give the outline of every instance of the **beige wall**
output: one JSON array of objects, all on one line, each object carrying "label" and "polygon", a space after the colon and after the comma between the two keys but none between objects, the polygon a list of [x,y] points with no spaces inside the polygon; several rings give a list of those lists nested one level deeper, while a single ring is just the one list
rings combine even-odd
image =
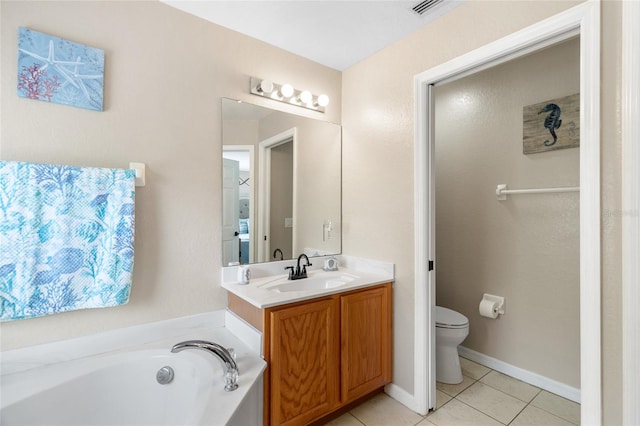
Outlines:
[{"label": "beige wall", "polygon": [[[343,253],[390,261],[396,264],[396,284],[394,288],[394,382],[409,393],[413,393],[413,305],[414,289],[413,160],[414,104],[413,79],[415,75],[573,6],[576,2],[504,1],[470,1],[408,37],[357,64],[343,73],[343,201]],[[620,218],[614,213],[620,209],[619,142],[618,120],[619,102],[620,2],[604,1],[602,8],[602,150],[603,212],[609,216],[603,218],[603,391],[605,424],[620,424],[621,364],[620,345]]]},{"label": "beige wall", "polygon": [[[505,183],[512,189],[579,186],[579,149],[575,148],[523,155],[523,107],[580,92],[580,43],[576,39],[435,88],[436,228],[437,304],[457,310],[470,319],[470,334],[462,345],[481,353],[580,389],[579,193],[509,196],[507,201],[497,201],[495,194],[496,184]],[[495,320],[481,317],[477,308],[484,292],[506,297],[506,313]],[[570,126],[565,117],[562,127]]]},{"label": "beige wall", "polygon": [[[98,332],[104,330],[220,309],[226,307],[226,292],[219,287],[220,266],[221,140],[221,96],[243,100],[298,114],[338,123],[341,118],[341,73],[186,14],[163,4],[149,1],[131,2],[51,2],[1,1],[0,6],[1,20],[1,99],[0,159],[106,167],[127,167],[130,161],[145,162],[147,166],[147,186],[137,191],[136,214],[135,268],[130,302],[122,307],[71,312],[48,317],[2,323],[2,350]],[[17,26],[22,26],[100,48],[105,50],[105,112],[97,112],[18,98],[16,94]],[[315,93],[327,93],[332,101],[325,114],[272,102],[249,94],[249,79],[252,75],[307,88]]]}]

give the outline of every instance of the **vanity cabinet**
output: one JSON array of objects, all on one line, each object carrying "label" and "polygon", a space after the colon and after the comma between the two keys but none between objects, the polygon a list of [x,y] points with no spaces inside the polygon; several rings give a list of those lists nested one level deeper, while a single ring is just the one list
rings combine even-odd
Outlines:
[{"label": "vanity cabinet", "polygon": [[271,425],[291,425],[305,424],[333,410],[339,404],[339,394],[340,332],[338,318],[339,304],[336,297],[269,311],[270,333],[269,343],[270,397]]},{"label": "vanity cabinet", "polygon": [[235,295],[229,293],[229,309],[263,332],[263,355],[268,364],[265,374],[264,405],[266,425],[303,425],[316,421],[358,399],[378,390],[391,381],[392,334],[391,329],[391,282],[361,289],[263,309],[257,308]]},{"label": "vanity cabinet", "polygon": [[348,294],[340,297],[341,309],[341,392],[343,403],[351,402],[383,386],[391,381],[391,360],[392,356],[391,323],[391,289],[390,284],[366,290]]}]

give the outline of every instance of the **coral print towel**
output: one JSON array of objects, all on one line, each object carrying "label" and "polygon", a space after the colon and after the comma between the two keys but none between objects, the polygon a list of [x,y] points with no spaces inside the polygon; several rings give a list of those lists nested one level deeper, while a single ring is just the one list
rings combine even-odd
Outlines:
[{"label": "coral print towel", "polygon": [[71,310],[113,306],[126,303],[129,297],[133,267],[134,247],[134,212],[135,174],[134,170],[89,168],[0,161],[0,321],[42,316]]}]

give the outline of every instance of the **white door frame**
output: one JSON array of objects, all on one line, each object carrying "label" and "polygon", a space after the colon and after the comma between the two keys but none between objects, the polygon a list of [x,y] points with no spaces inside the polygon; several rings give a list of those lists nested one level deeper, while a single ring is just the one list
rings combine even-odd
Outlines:
[{"label": "white door frame", "polygon": [[293,145],[293,181],[292,185],[293,201],[293,211],[294,223],[292,240],[295,241],[296,235],[295,219],[297,212],[296,194],[297,188],[297,146],[297,128],[294,127],[266,139],[259,143],[260,183],[258,199],[258,240],[258,262],[267,262],[271,260],[269,250],[265,249],[270,241],[270,196],[271,174],[271,149],[287,142],[291,141]]},{"label": "white door frame", "polygon": [[626,425],[640,425],[640,356],[640,314],[637,309],[640,304],[640,269],[638,262],[640,255],[640,171],[638,167],[640,163],[640,124],[638,120],[640,113],[640,50],[640,1],[625,1],[622,7],[622,150],[622,209],[621,213],[622,225],[622,297],[623,361],[622,368],[623,392],[622,403],[623,411],[622,422]]},{"label": "white door frame", "polygon": [[[434,271],[428,272],[428,261],[434,257],[431,229],[430,205],[432,196],[431,168],[433,159],[430,135],[432,127],[432,114],[429,97],[429,86],[463,76],[534,51],[578,34],[580,38],[580,110],[581,132],[580,162],[580,244],[581,418],[582,424],[596,425],[602,422],[601,383],[601,316],[600,173],[600,3],[596,0],[591,0],[417,75],[414,79],[415,99],[415,186],[416,190],[415,209],[415,297],[414,410],[423,414],[435,406],[435,369],[432,363],[435,357],[435,323],[431,312],[435,299]],[[424,324],[430,324],[430,333],[425,333]]]}]

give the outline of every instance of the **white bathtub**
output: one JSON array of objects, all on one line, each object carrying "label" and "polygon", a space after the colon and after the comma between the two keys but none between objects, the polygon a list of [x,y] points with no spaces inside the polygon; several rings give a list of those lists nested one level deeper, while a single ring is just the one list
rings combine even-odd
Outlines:
[{"label": "white bathtub", "polygon": [[[0,378],[0,424],[8,426],[19,425],[80,425],[84,426],[99,425],[118,426],[139,425],[245,425],[262,424],[262,379],[263,361],[249,351],[223,327],[214,332],[193,331],[183,336],[163,339],[136,347],[52,363],[28,361],[12,354],[13,364],[2,359],[3,374]],[[238,353],[239,389],[225,393],[222,366],[217,358],[204,351],[188,350],[177,353],[170,353],[171,344],[196,337],[206,340],[216,340],[226,346],[232,342]],[[156,374],[163,366],[170,366],[175,374],[172,383],[161,385],[156,379]],[[52,353],[53,358],[60,358],[59,350]],[[16,368],[16,364],[23,364],[23,368]]]}]

